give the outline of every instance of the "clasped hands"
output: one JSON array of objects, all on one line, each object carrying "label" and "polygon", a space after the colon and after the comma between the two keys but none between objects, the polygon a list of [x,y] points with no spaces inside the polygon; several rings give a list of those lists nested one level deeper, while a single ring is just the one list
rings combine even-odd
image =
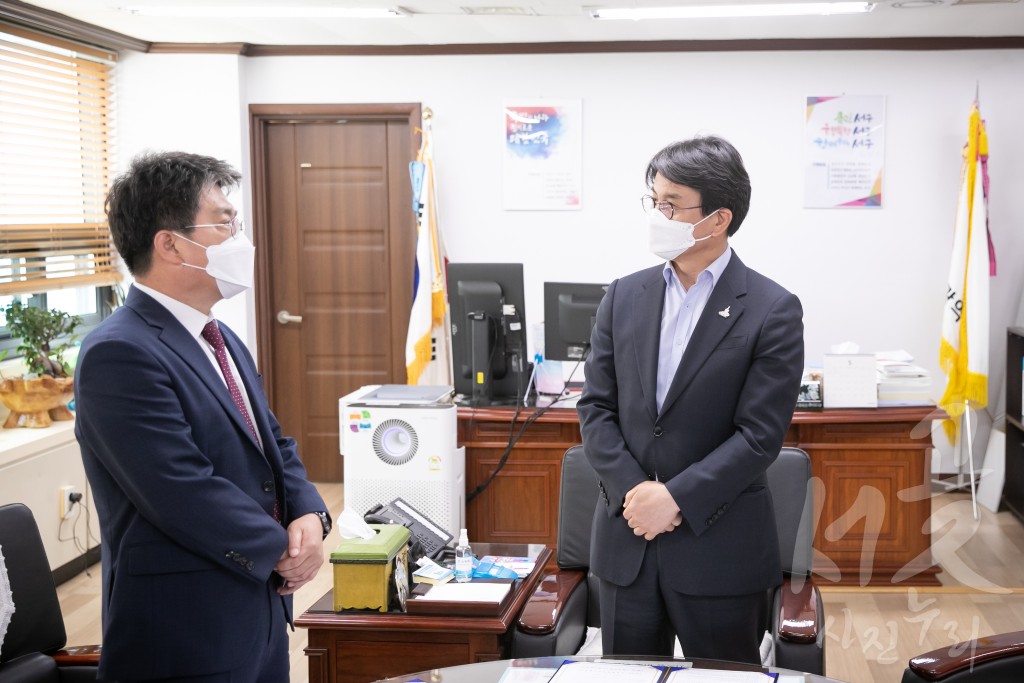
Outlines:
[{"label": "clasped hands", "polygon": [[625,494],[623,516],[635,535],[642,536],[648,541],[652,540],[659,534],[672,531],[682,523],[681,511],[663,482],[645,480]]},{"label": "clasped hands", "polygon": [[323,546],[323,526],[319,517],[313,512],[292,521],[287,528],[288,538],[288,546],[275,566],[275,571],[283,578],[283,584],[276,590],[281,596],[290,595],[314,578],[324,561]]}]

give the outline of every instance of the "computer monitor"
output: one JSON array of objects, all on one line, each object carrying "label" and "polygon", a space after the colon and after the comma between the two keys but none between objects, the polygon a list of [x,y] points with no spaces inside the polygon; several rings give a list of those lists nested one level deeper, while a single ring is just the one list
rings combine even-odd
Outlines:
[{"label": "computer monitor", "polygon": [[588,349],[598,307],[608,287],[608,284],[599,284],[544,282],[545,329],[544,350],[544,360],[577,361],[583,359]]},{"label": "computer monitor", "polygon": [[447,270],[451,317],[453,366],[455,392],[465,397],[463,401],[473,405],[511,404],[522,398],[528,379],[525,336],[526,324],[522,263],[450,263]]}]

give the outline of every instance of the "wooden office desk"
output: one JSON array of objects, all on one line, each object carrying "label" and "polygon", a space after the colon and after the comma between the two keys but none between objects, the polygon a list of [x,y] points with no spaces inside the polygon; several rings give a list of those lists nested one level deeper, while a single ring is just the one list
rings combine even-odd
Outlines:
[{"label": "wooden office desk", "polygon": [[475,555],[537,556],[533,573],[515,583],[513,597],[500,616],[458,617],[413,615],[362,610],[337,613],[333,612],[333,595],[330,591],[296,620],[295,625],[309,630],[308,645],[305,652],[308,659],[310,683],[364,683],[417,670],[425,670],[508,658],[510,635],[516,616],[540,579],[551,553],[548,547],[534,548],[532,553],[522,544],[479,543],[470,535]]},{"label": "wooden office desk", "polygon": [[[939,568],[932,563],[928,520],[931,514],[930,480],[931,450],[930,420],[945,416],[931,407],[796,411],[785,444],[798,447],[809,453],[814,476],[820,485],[815,504],[821,511],[816,521],[814,570],[825,584],[860,585],[890,585],[896,578],[901,585],[937,585]],[[582,442],[575,409],[551,409],[527,428],[502,471],[485,491],[466,505],[467,527],[472,538],[495,542],[542,543],[554,547],[557,543],[557,517],[562,453],[570,446]],[[466,491],[475,489],[496,466],[508,442],[513,407],[460,408],[458,412],[458,443],[466,448]],[[534,410],[524,408],[518,419],[520,425]]]}]

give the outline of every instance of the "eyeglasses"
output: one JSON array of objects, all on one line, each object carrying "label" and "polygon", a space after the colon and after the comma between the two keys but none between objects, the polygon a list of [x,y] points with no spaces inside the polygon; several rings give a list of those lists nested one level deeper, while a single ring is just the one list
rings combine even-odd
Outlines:
[{"label": "eyeglasses", "polygon": [[671,220],[675,212],[693,209],[698,209],[702,208],[701,206],[683,207],[677,207],[668,202],[660,202],[650,195],[645,195],[641,197],[642,206],[645,212],[649,212],[656,209],[662,213],[667,218]]},{"label": "eyeglasses", "polygon": [[239,233],[244,233],[245,229],[243,219],[235,215],[230,221],[219,224],[202,224],[186,226],[182,228],[184,230],[196,228],[225,228],[229,230],[229,235],[233,238]]}]

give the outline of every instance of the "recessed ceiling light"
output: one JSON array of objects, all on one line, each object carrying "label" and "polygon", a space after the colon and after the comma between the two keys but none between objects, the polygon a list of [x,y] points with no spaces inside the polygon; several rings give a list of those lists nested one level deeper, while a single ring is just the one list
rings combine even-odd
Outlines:
[{"label": "recessed ceiling light", "polygon": [[487,16],[535,16],[536,12],[531,7],[517,6],[464,6],[460,8],[463,13],[468,15]]},{"label": "recessed ceiling light", "polygon": [[893,2],[891,6],[894,8],[907,9],[915,9],[932,7],[949,3],[942,0],[903,0],[901,1]]},{"label": "recessed ceiling light", "polygon": [[377,8],[311,6],[237,6],[193,5],[191,6],[130,6],[118,8],[124,12],[138,15],[172,17],[231,17],[262,18],[392,18],[406,16],[396,9]]},{"label": "recessed ceiling light", "polygon": [[708,18],[816,15],[846,14],[870,12],[876,3],[870,2],[796,2],[792,3],[757,4],[723,4],[692,6],[591,9],[591,16],[596,19],[628,19],[632,20],[647,19]]}]

